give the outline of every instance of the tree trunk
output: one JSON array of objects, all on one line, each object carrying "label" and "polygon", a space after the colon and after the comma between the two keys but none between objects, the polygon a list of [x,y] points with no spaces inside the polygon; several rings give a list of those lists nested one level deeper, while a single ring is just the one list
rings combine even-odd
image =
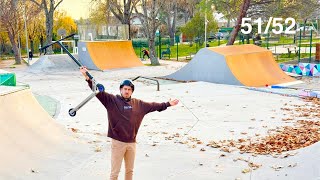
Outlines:
[{"label": "tree trunk", "polygon": [[170,45],[173,46],[174,44],[174,30],[173,23],[171,23],[171,15],[168,15],[167,19],[167,23],[168,31],[170,39]]},{"label": "tree trunk", "polygon": [[[168,19],[167,17],[168,24],[167,22],[168,28],[170,39],[170,45],[173,46],[174,44],[175,35],[176,27],[177,11],[177,1],[175,1],[175,3],[173,7],[175,9],[170,9],[170,11],[168,13]],[[171,16],[171,10],[173,10],[174,11],[173,16]],[[171,22],[171,17],[173,18],[172,23]]]},{"label": "tree trunk", "polygon": [[188,22],[189,18],[189,13],[187,12],[182,13],[184,14],[184,20],[185,24]]},{"label": "tree trunk", "polygon": [[156,55],[155,40],[154,42],[155,37],[153,36],[152,35],[149,39],[149,45],[150,57],[151,65],[160,65],[159,60],[158,62],[158,57]]},{"label": "tree trunk", "polygon": [[247,12],[247,11],[249,8],[250,4],[250,0],[244,0],[243,4],[242,4],[239,16],[238,16],[236,24],[231,34],[228,42],[227,45],[233,45],[239,31],[241,27],[242,18],[246,16]]},{"label": "tree trunk", "polygon": [[18,47],[17,46],[17,42],[16,44],[15,38],[13,33],[10,33],[10,31],[8,31],[8,35],[11,43],[13,52],[14,52],[15,60],[15,64],[21,64],[21,59]]},{"label": "tree trunk", "polygon": [[132,33],[131,35],[131,29],[130,20],[128,24],[128,29],[129,35],[128,40],[131,40]]},{"label": "tree trunk", "polygon": [[[53,28],[53,10],[51,13],[50,11],[46,17],[46,45],[50,44],[51,42],[52,44]],[[52,46],[49,46],[46,51],[47,54],[53,54]]]},{"label": "tree trunk", "polygon": [[30,48],[33,53],[34,51],[34,43],[33,39],[30,39]]},{"label": "tree trunk", "polygon": [[5,53],[5,44],[6,44],[4,39],[3,36],[0,36],[0,55],[4,53]]},{"label": "tree trunk", "polygon": [[[170,43],[171,46],[174,46],[175,34],[176,28],[177,12],[177,4],[175,4],[175,9],[174,11],[172,24],[169,25],[171,25],[169,29]],[[171,20],[170,21],[171,23]]]},{"label": "tree trunk", "polygon": [[129,15],[129,12],[128,12],[130,8],[130,5],[129,7],[125,7],[125,9],[123,19],[123,24],[128,25],[128,29],[129,35],[128,33],[129,36],[128,38],[130,41],[131,37],[131,32],[130,34],[131,30],[130,21],[130,16],[131,12]]},{"label": "tree trunk", "polygon": [[[306,30],[305,29],[307,21],[307,17],[304,21],[303,35],[304,36],[306,36]],[[300,30],[301,32],[301,29]]]},{"label": "tree trunk", "polygon": [[175,34],[175,32],[172,28],[170,32],[169,31],[170,41],[170,45],[173,46],[174,46]]},{"label": "tree trunk", "polygon": [[41,34],[40,39],[40,44],[42,48],[43,46],[43,36]]},{"label": "tree trunk", "polygon": [[[149,45],[150,57],[151,65],[160,65],[160,64],[156,55],[155,48],[155,34],[159,26],[157,18],[158,11],[156,11],[156,5],[157,1],[156,0],[152,0],[150,3],[150,8],[147,9],[147,2],[146,0],[142,0],[142,2],[143,14],[140,14],[139,19],[140,17],[141,22],[143,22],[143,28],[146,33],[146,35],[148,39]],[[138,12],[136,8],[136,12]]]}]

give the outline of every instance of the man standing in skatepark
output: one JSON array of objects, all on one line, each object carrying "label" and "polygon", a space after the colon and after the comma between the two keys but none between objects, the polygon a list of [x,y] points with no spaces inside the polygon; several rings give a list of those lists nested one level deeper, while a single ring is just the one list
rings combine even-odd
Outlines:
[{"label": "man standing in skatepark", "polygon": [[[149,113],[155,111],[162,111],[167,109],[167,107],[174,106],[178,104],[179,100],[176,99],[172,100],[171,99],[167,102],[159,103],[153,102],[149,103],[135,98],[131,98],[131,96],[134,91],[134,84],[129,80],[124,80],[120,85],[120,95],[116,95],[110,94],[106,92],[99,92],[96,96],[99,100],[104,106],[107,110],[108,118],[108,137],[112,138],[111,145],[111,169],[110,180],[117,180],[121,167],[122,162],[124,158],[125,164],[125,180],[132,180],[133,174],[134,163],[136,151],[136,137],[140,126],[144,116]],[[80,71],[83,75],[88,83],[89,87],[92,88],[92,82],[86,73],[88,71],[86,67],[80,67]]]}]

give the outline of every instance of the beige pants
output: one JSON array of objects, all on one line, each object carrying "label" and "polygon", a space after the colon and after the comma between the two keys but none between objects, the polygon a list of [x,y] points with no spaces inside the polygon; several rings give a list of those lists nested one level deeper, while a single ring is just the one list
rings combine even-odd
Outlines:
[{"label": "beige pants", "polygon": [[133,174],[134,163],[136,151],[136,143],[127,143],[112,139],[111,146],[111,170],[110,179],[113,180],[117,180],[121,167],[121,165],[124,158],[125,164],[125,180],[132,180]]}]

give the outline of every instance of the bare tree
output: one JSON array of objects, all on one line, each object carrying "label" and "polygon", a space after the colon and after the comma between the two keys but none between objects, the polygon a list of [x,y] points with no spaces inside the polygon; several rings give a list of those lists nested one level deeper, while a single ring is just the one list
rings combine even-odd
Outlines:
[{"label": "bare tree", "polygon": [[0,21],[8,35],[14,54],[15,58],[15,63],[17,64],[21,64],[21,59],[17,41],[18,41],[18,33],[22,26],[21,18],[22,16],[21,11],[22,13],[22,3],[21,3],[17,0],[1,0],[0,3]]},{"label": "bare tree", "polygon": [[121,1],[115,0],[105,0],[106,3],[101,3],[101,0],[92,0],[91,2],[98,2],[100,1],[100,4],[106,6],[105,8],[107,12],[106,13],[107,15],[111,11],[112,13],[122,24],[127,25],[128,25],[129,35],[129,39],[131,39],[131,35],[130,32],[131,26],[130,22],[132,13],[137,4],[140,0],[125,0]]},{"label": "bare tree", "polygon": [[165,5],[164,3],[163,9],[165,13],[165,20],[167,25],[168,31],[170,38],[170,44],[173,45],[174,45],[174,37],[176,29],[177,13],[177,1],[165,0]]},{"label": "bare tree", "polygon": [[[59,1],[51,0],[29,0],[32,2],[42,9],[43,9],[46,17],[46,44],[48,44],[52,42],[53,32],[53,21],[54,12],[57,8],[63,1],[64,0],[57,0]],[[52,48],[52,46],[49,46],[47,50],[47,54],[51,54],[53,53]]]},{"label": "bare tree", "polygon": [[164,1],[158,0],[141,0],[141,4],[143,12],[144,13],[139,13],[136,7],[135,10],[143,25],[143,29],[148,39],[149,43],[150,56],[151,64],[154,65],[160,65],[160,64],[156,55],[155,48],[155,35],[157,30],[161,24],[158,18],[159,12],[162,7],[164,3]]},{"label": "bare tree", "polygon": [[184,20],[186,24],[190,19],[191,18],[193,17],[196,9],[196,5],[200,3],[199,2],[202,0],[176,0],[178,5],[178,12],[182,12],[183,14]]}]

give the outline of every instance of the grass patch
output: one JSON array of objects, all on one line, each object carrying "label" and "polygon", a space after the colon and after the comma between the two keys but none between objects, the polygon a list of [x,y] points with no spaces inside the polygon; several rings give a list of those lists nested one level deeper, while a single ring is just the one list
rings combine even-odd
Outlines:
[{"label": "grass patch", "polygon": [[161,64],[157,65],[147,64],[143,64],[146,66],[163,66]]},{"label": "grass patch", "polygon": [[0,61],[13,60],[14,60],[14,55],[7,55],[3,56],[0,56]]},{"label": "grass patch", "polygon": [[[294,53],[292,53],[292,55],[291,53],[289,58],[288,54],[283,54],[276,56],[274,56],[274,57],[278,63],[290,61],[294,60],[298,60],[298,53],[297,55]],[[307,58],[309,58],[310,56],[310,54],[308,53],[301,53],[300,55],[300,59]],[[312,53],[311,56],[312,57],[310,58],[315,57],[315,53]]]}]

